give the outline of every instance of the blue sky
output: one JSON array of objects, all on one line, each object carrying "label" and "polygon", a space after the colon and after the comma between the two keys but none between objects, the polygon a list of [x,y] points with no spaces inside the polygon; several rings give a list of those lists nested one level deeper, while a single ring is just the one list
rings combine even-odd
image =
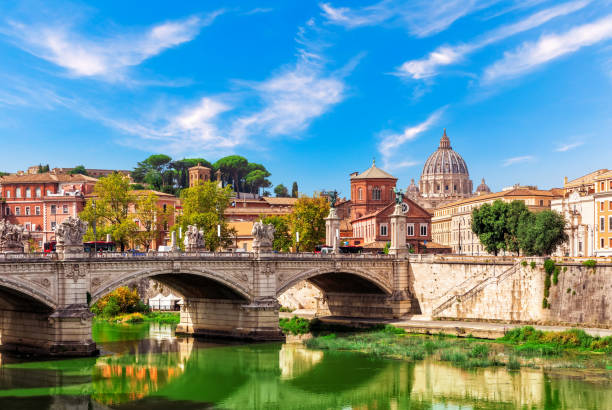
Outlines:
[{"label": "blue sky", "polygon": [[38,1],[3,2],[0,6],[0,170],[15,171],[40,162],[62,167],[83,164],[87,167],[129,169],[152,153],[166,153],[176,158],[202,156],[212,161],[234,152],[269,167],[273,184],[299,182],[302,192],[334,188],[348,195],[348,173],[365,170],[373,161],[399,178],[401,188],[420,175],[423,164],[446,128],[454,149],[465,158],[476,187],[483,176],[494,191],[518,182],[547,188],[561,185],[564,176],[574,178],[596,169],[612,167],[612,1],[526,1],[412,0],[300,2],[245,1],[169,2],[147,0],[90,2]]}]

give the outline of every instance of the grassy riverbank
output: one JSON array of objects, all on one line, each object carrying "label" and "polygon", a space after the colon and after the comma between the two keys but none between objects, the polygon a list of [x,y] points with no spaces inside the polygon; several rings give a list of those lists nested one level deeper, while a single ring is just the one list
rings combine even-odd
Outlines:
[{"label": "grassy riverbank", "polygon": [[107,318],[97,316],[96,320],[109,322],[110,323],[121,323],[125,324],[136,323],[144,323],[148,322],[151,323],[170,324],[175,325],[180,322],[180,312],[164,312],[150,311],[152,312],[141,313],[139,312],[126,314],[122,314]]},{"label": "grassy riverbank", "polygon": [[[316,349],[354,351],[373,356],[410,360],[422,360],[426,358],[447,362],[462,368],[474,368],[496,366],[505,366],[511,370],[526,366],[542,366],[541,359],[561,359],[573,354],[577,356],[589,354],[597,359],[597,367],[612,369],[612,337],[600,338],[589,336],[583,331],[575,329],[562,332],[540,332],[529,326],[513,330],[504,337],[495,341],[487,341],[471,338],[460,338],[442,335],[431,336],[407,334],[404,330],[387,325],[384,329],[339,336],[333,333],[316,337],[305,342],[308,347]],[[568,362],[567,367],[575,366]]]}]

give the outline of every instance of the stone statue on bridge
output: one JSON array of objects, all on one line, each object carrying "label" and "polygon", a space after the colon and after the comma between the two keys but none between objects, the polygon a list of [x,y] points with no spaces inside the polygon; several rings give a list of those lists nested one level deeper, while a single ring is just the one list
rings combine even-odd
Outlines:
[{"label": "stone statue on bridge", "polygon": [[204,233],[202,230],[198,230],[197,226],[193,225],[188,225],[187,230],[185,233],[184,242],[184,248],[185,252],[196,252],[202,250],[205,246]]},{"label": "stone statue on bridge", "polygon": [[24,241],[26,241],[30,238],[29,233],[25,228],[19,225],[12,224],[5,220],[0,220],[0,252],[5,252],[20,253],[24,252]]},{"label": "stone statue on bridge", "polygon": [[65,254],[78,254],[84,252],[83,243],[83,238],[88,224],[77,217],[70,216],[57,226],[55,230],[55,236],[57,244],[56,247],[58,253]]},{"label": "stone statue on bridge", "polygon": [[258,252],[262,252],[271,251],[273,247],[275,228],[273,224],[265,224],[260,221],[254,223],[252,231],[253,238],[254,236],[253,247],[254,251]]}]

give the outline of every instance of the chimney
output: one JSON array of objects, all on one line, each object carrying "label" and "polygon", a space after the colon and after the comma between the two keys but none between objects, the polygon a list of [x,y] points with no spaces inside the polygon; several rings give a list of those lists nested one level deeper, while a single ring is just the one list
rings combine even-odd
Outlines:
[{"label": "chimney", "polygon": [[568,178],[566,175],[564,178],[564,185],[567,185],[568,183]]}]

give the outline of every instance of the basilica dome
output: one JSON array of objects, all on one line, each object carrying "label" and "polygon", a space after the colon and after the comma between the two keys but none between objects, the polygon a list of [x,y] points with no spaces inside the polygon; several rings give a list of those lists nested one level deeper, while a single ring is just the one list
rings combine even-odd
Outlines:
[{"label": "basilica dome", "polygon": [[479,195],[490,193],[491,193],[491,191],[487,184],[486,185],[485,180],[483,177],[481,183],[478,187],[477,186],[476,193]]},{"label": "basilica dome", "polygon": [[456,152],[452,149],[449,138],[446,133],[445,128],[437,150],[431,154],[425,163],[419,184],[421,195],[427,198],[450,198],[455,197],[462,198],[472,196],[472,182],[469,178],[468,168],[463,158]]}]

